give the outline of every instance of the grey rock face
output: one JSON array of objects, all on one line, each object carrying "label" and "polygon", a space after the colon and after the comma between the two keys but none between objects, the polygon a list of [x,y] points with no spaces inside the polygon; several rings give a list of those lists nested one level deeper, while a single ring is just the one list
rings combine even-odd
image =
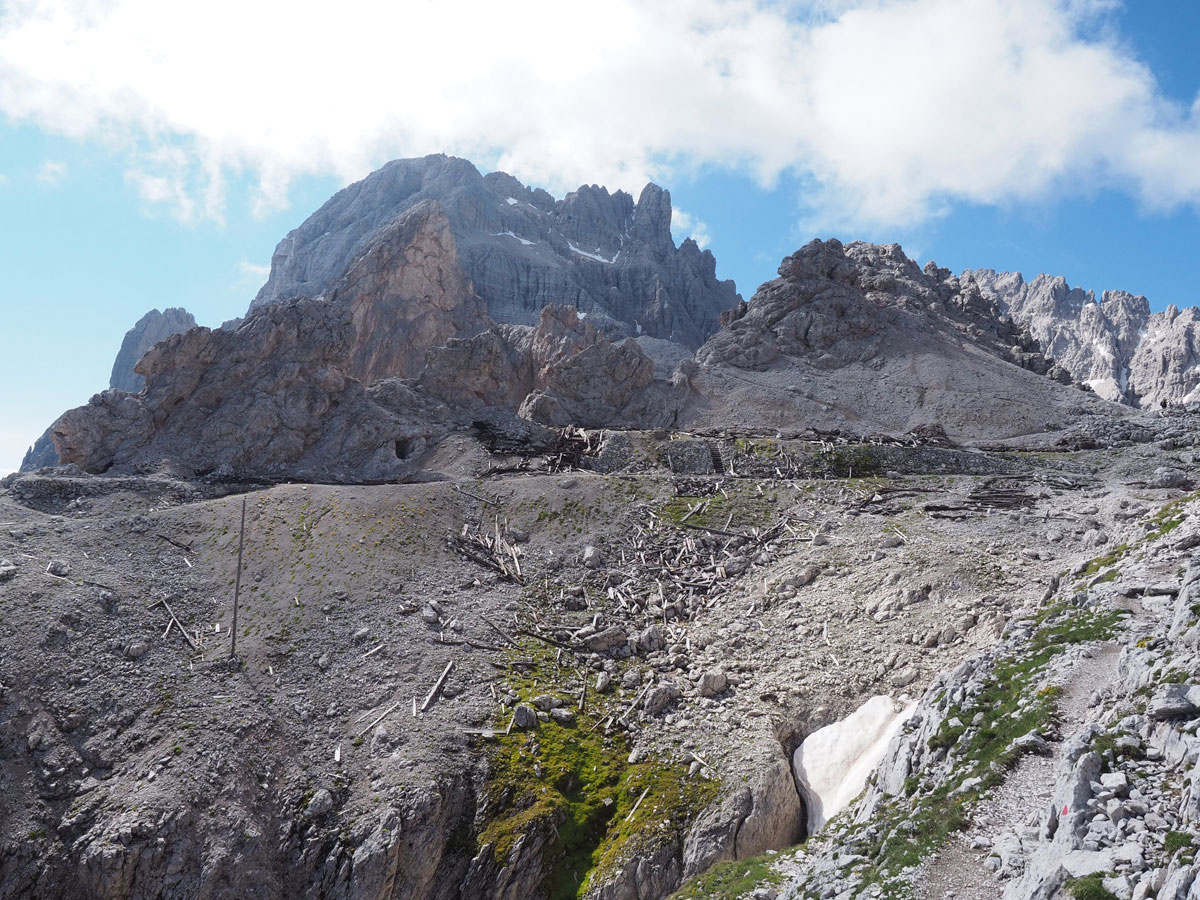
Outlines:
[{"label": "grey rock face", "polygon": [[671,206],[668,192],[649,184],[636,202],[621,190],[612,195],[603,187],[585,186],[559,201],[541,190],[531,190],[503,172],[482,176],[468,161],[439,155],[391,162],[365,179],[342,190],[279,243],[273,256],[271,274],[250,309],[294,297],[317,297],[330,291],[342,274],[397,217],[423,201],[435,200],[446,211],[461,266],[494,321],[533,326],[547,303],[572,305],[617,336],[649,335],[696,348],[717,328],[721,311],[734,306],[738,299],[733,283],[716,279],[714,256],[687,239],[676,249],[670,235]]},{"label": "grey rock face", "polygon": [[20,472],[29,472],[45,467],[58,465],[60,461],[53,443],[50,429],[48,428],[27,451],[22,461],[20,468]]},{"label": "grey rock face", "polygon": [[141,390],[144,385],[144,377],[134,369],[137,364],[151,347],[163,340],[196,327],[196,322],[192,314],[181,308],[168,308],[163,311],[153,309],[146,313],[126,334],[114,363],[109,384],[111,389],[135,393]]},{"label": "grey rock face", "polygon": [[111,390],[95,396],[88,405],[67,412],[51,428],[61,460],[94,472],[169,459],[202,473],[224,466],[271,475],[386,478],[401,474],[405,466],[398,448],[425,437],[422,422],[450,423],[450,411],[415,395],[403,385],[390,379],[366,389],[342,369],[355,340],[349,309],[319,300],[274,305],[249,318],[235,331],[195,329],[156,345],[137,366],[148,382],[144,393],[134,395]]},{"label": "grey rock face", "polygon": [[962,280],[973,280],[984,294],[996,301],[1017,322],[1025,324],[1049,354],[1078,380],[1087,384],[1101,397],[1139,407],[1200,401],[1200,311],[1193,307],[1181,310],[1172,306],[1159,313],[1151,313],[1147,298],[1122,291],[1103,291],[1098,302],[1094,293],[1069,286],[1064,278],[1040,275],[1027,283],[1020,274],[981,269],[964,271]]},{"label": "grey rock face", "polygon": [[348,267],[329,294],[329,302],[350,308],[355,333],[348,371],[366,385],[390,377],[416,375],[423,369],[426,349],[485,330],[491,323],[482,304],[459,265],[455,244],[444,209],[436,201],[421,201],[376,233],[363,254]]},{"label": "grey rock face", "polygon": [[473,409],[496,406],[519,407],[520,416],[545,426],[626,427],[657,427],[671,424],[685,400],[686,384],[655,378],[655,366],[634,340],[610,341],[588,320],[581,319],[573,308],[550,305],[543,309],[536,329],[502,325],[468,339],[456,339],[425,354],[426,364],[418,382],[420,388],[446,403]]},{"label": "grey rock face", "polygon": [[762,285],[748,304],[725,316],[726,327],[696,352],[698,366],[685,370],[696,398],[680,416],[680,424],[795,428],[798,422],[815,429],[902,434],[940,427],[951,440],[990,440],[1054,431],[1084,412],[1115,415],[1118,409],[1059,382],[1052,364],[1028,331],[1009,320],[974,286],[931,264],[921,269],[897,247],[815,240],[782,262],[778,278]]}]

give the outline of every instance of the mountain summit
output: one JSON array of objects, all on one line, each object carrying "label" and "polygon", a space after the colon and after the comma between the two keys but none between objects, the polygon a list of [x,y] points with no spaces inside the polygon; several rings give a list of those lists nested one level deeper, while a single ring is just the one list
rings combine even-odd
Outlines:
[{"label": "mountain summit", "polygon": [[329,293],[343,273],[398,219],[422,203],[434,203],[447,220],[458,263],[495,322],[534,326],[547,304],[570,304],[613,336],[643,335],[670,340],[695,349],[718,327],[720,311],[734,306],[739,298],[732,281],[717,280],[713,255],[688,238],[677,248],[670,235],[672,212],[669,192],[649,183],[636,201],[630,194],[593,185],[581,187],[560,200],[541,189],[531,189],[502,171],[483,175],[468,161],[453,157],[436,155],[390,162],[366,178],[338,192],[279,243],[273,255],[270,276],[250,306],[251,311],[271,303],[299,297],[314,298]]}]

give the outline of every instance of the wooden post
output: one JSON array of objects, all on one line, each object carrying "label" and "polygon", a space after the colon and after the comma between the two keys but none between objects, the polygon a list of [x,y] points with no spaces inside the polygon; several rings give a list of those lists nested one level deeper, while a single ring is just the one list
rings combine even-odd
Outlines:
[{"label": "wooden post", "polygon": [[242,569],[246,507],[247,499],[243,497],[240,526],[234,601],[233,624],[231,634],[231,658],[236,658],[236,644],[240,589]]}]

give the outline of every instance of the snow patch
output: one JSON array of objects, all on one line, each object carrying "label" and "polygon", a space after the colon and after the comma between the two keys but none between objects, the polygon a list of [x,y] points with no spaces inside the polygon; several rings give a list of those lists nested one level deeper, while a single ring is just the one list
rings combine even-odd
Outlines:
[{"label": "snow patch", "polygon": [[518,205],[520,201],[515,198],[509,197],[506,199],[506,203],[512,206]]},{"label": "snow patch", "polygon": [[568,242],[570,249],[577,254],[606,264],[614,264],[619,254],[619,250],[611,259],[600,255],[583,250]]},{"label": "snow patch", "polygon": [[503,231],[505,232],[491,233],[495,236],[508,236],[514,238],[524,245],[531,245],[535,242],[526,239],[510,231]]},{"label": "snow patch", "polygon": [[913,715],[917,705],[915,701],[898,709],[897,703],[887,696],[874,696],[844,720],[817,730],[804,740],[793,755],[793,769],[796,780],[803,790],[807,811],[809,836],[816,833],[825,823],[848,805],[864,789],[867,777],[882,758],[890,741],[903,723]]}]

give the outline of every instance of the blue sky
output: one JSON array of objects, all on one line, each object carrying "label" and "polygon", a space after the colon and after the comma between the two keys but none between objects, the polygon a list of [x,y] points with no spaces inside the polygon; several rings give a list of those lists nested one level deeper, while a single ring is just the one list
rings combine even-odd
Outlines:
[{"label": "blue sky", "polygon": [[[1200,4],[1162,0],[861,0],[789,3],[748,0],[672,0],[658,4],[529,2],[520,15],[498,4],[347,4],[336,19],[301,5],[216,0],[188,19],[151,0],[0,1],[0,210],[4,353],[0,355],[0,473],[15,468],[26,446],[60,413],[104,387],[123,332],[150,307],[184,306],[207,326],[241,314],[261,283],[275,243],[338,188],[391,158],[445,150],[561,194],[584,181],[635,191],[649,178],[669,188],[680,215],[678,237],[695,232],[747,298],[789,252],[814,236],[898,242],[922,262],[1059,274],[1088,289],[1121,288],[1148,296],[1154,308],[1197,303],[1191,264],[1200,243],[1200,126],[1196,110],[1200,65],[1191,45],[1200,30]],[[359,26],[365,16],[378,23],[378,48]]]}]

